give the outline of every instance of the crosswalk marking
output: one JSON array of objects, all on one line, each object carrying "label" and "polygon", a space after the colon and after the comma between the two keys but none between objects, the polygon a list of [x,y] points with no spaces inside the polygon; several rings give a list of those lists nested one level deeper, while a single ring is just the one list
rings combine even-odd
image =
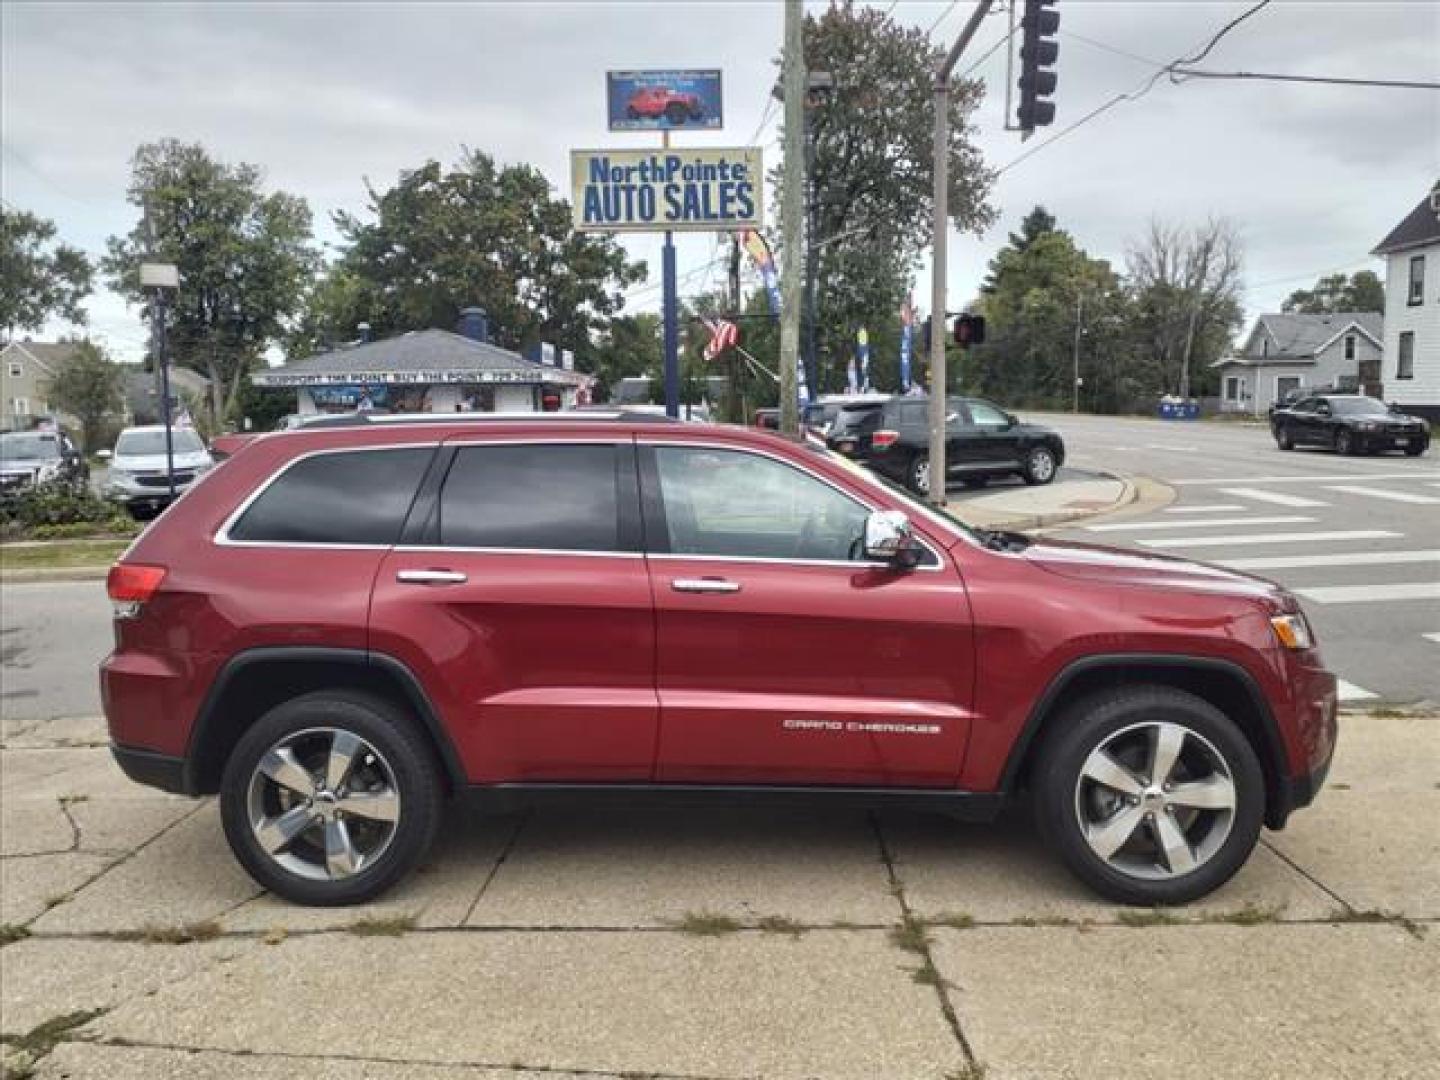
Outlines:
[{"label": "crosswalk marking", "polygon": [[1136,541],[1145,547],[1172,548],[1210,546],[1236,546],[1256,544],[1302,543],[1321,541],[1392,539],[1403,535],[1392,531],[1376,530],[1295,532],[1207,537],[1176,537],[1156,539],[1144,539]]},{"label": "crosswalk marking", "polygon": [[1227,568],[1246,571],[1362,565],[1408,564],[1434,562],[1440,562],[1440,550],[1415,550],[1406,551],[1362,552],[1310,555],[1295,555],[1219,560],[1218,564]]},{"label": "crosswalk marking", "polygon": [[1134,531],[1196,527],[1215,527],[1311,523],[1317,519],[1310,517],[1290,515],[1284,516],[1218,518],[1171,520],[1131,523],[1127,522],[1088,526],[1085,531],[1096,532]]},{"label": "crosswalk marking", "polygon": [[1342,702],[1350,702],[1375,699],[1378,695],[1343,679],[1337,679],[1337,697]]},{"label": "crosswalk marking", "polygon": [[1231,478],[1196,478],[1168,480],[1169,484],[1179,486],[1234,486],[1238,485],[1299,482],[1314,483],[1332,483],[1358,480],[1412,480],[1423,479],[1428,481],[1436,474],[1411,472],[1399,473],[1378,473],[1364,474],[1353,472],[1339,475],[1321,475],[1293,474],[1269,476],[1255,476]]},{"label": "crosswalk marking", "polygon": [[1339,586],[1293,587],[1296,594],[1315,603],[1328,604],[1440,599],[1440,581],[1427,581]]},{"label": "crosswalk marking", "polygon": [[1223,512],[1233,512],[1244,511],[1246,507],[1239,504],[1214,504],[1212,505],[1176,507],[1167,508],[1164,512],[1170,514],[1197,514]]},{"label": "crosswalk marking", "polygon": [[1440,505],[1440,497],[1366,487],[1359,485],[1334,485],[1327,488],[1328,490],[1412,504],[1429,505]]},{"label": "crosswalk marking", "polygon": [[1252,488],[1222,488],[1224,494],[1277,505],[1295,508],[1322,507],[1330,505],[1323,501],[1304,497]]}]

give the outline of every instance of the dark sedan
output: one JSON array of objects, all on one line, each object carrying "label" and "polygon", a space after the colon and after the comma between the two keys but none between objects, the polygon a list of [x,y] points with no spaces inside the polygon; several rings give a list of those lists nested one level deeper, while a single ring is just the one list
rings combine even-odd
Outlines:
[{"label": "dark sedan", "polygon": [[1279,448],[1286,451],[1302,446],[1315,446],[1331,449],[1340,454],[1378,453],[1399,450],[1410,456],[1422,455],[1430,444],[1430,428],[1424,419],[1395,412],[1383,402],[1366,396],[1334,394],[1305,397],[1287,409],[1277,409],[1271,417],[1272,432]]},{"label": "dark sedan", "polygon": [[[972,398],[947,399],[946,469],[949,481],[960,480],[968,486],[981,486],[996,477],[1017,475],[1031,485],[1051,483],[1065,458],[1065,446],[1058,432],[1023,422],[990,401]],[[930,490],[928,399],[916,397],[896,397],[886,402],[875,417],[863,458],[872,469],[922,495]]]}]

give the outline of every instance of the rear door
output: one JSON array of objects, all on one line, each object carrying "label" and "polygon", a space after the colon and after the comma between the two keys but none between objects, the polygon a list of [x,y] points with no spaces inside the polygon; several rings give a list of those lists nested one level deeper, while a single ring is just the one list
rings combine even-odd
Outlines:
[{"label": "rear door", "polygon": [[907,573],[865,561],[858,545],[869,506],[813,472],[757,450],[676,442],[641,447],[647,549],[657,614],[657,682],[662,709],[657,774],[659,781],[720,784],[942,786],[955,783],[968,734],[973,686],[973,645],[968,602],[958,572],[946,554],[929,551],[925,565]]},{"label": "rear door", "polygon": [[388,554],[375,579],[370,622],[370,648],[402,659],[420,678],[438,706],[471,782],[648,780],[652,770],[659,710],[654,685],[654,624],[649,581],[639,543],[639,517],[633,441],[611,439],[600,441],[450,441],[421,491],[401,543]]}]

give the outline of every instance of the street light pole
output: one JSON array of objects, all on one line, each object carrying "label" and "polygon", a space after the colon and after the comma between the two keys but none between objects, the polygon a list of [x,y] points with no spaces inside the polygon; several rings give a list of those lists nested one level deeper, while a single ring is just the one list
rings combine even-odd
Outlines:
[{"label": "street light pole", "polygon": [[1082,318],[1084,291],[1077,293],[1076,330],[1074,340],[1073,364],[1072,403],[1072,413],[1078,413],[1080,390],[1080,355],[1082,331]]},{"label": "street light pole", "polygon": [[156,346],[156,362],[159,367],[162,400],[161,404],[165,436],[167,489],[171,502],[176,496],[174,469],[173,436],[170,383],[168,369],[168,347],[166,325],[166,294],[178,291],[180,279],[178,269],[174,264],[144,263],[139,266],[139,276],[142,290],[150,294],[152,321]]},{"label": "street light pole", "polygon": [[946,301],[946,247],[948,235],[948,171],[950,79],[955,66],[993,4],[993,0],[981,0],[938,69],[934,86],[934,162],[933,237],[930,366],[930,403],[929,502],[943,507],[946,497],[946,440],[947,390],[945,345]]}]

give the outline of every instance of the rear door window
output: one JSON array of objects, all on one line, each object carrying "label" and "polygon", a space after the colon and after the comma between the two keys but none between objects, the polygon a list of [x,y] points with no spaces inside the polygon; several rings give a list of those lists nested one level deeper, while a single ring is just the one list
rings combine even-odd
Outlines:
[{"label": "rear door window", "polygon": [[352,546],[387,546],[395,544],[434,447],[323,452],[299,459],[268,485],[230,527],[229,540],[246,543],[322,544]]},{"label": "rear door window", "polygon": [[610,444],[500,444],[459,447],[440,494],[439,541],[442,546],[523,550],[609,552],[634,549],[635,544],[621,542],[620,501],[620,468],[628,460],[633,474],[633,454],[622,455]]}]

